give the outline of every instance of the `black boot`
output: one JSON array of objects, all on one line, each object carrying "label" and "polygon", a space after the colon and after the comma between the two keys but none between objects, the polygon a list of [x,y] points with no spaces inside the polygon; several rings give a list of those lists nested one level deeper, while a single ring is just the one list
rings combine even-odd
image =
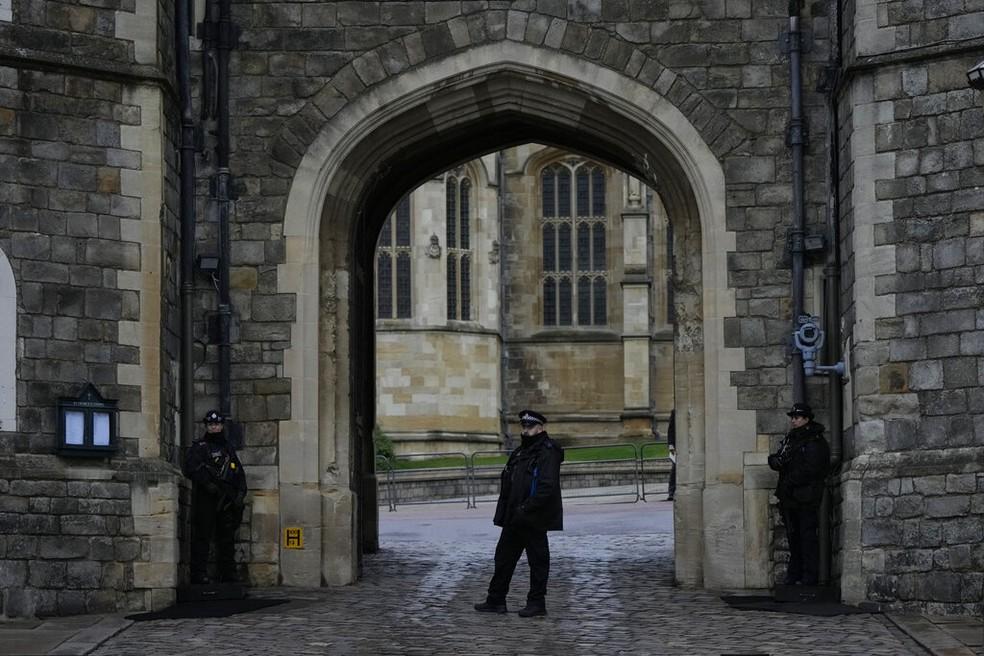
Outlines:
[{"label": "black boot", "polygon": [[518,611],[518,615],[525,618],[541,616],[546,616],[547,612],[544,603],[528,602],[525,607]]},{"label": "black boot", "polygon": [[474,609],[479,612],[483,612],[503,614],[507,613],[508,611],[505,601],[499,602],[487,599],[485,602],[474,604]]}]

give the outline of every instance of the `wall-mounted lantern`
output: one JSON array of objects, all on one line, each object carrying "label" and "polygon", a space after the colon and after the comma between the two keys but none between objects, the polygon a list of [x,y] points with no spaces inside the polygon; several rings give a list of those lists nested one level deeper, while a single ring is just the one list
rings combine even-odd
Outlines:
[{"label": "wall-mounted lantern", "polygon": [[116,400],[105,400],[91,383],[87,383],[78,398],[60,398],[57,404],[58,422],[58,451],[60,455],[80,457],[104,457],[112,455],[119,449],[118,430],[118,405]]}]

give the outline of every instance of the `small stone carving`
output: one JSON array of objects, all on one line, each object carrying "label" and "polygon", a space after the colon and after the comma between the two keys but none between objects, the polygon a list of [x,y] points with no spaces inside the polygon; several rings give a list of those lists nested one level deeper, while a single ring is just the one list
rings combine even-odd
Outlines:
[{"label": "small stone carving", "polygon": [[500,248],[498,240],[493,240],[491,245],[491,249],[489,252],[489,260],[491,264],[496,264],[499,262],[500,254]]},{"label": "small stone carving", "polygon": [[432,234],[430,238],[430,243],[428,247],[426,253],[428,257],[436,259],[440,258],[442,250],[440,245],[438,236],[436,234]]}]

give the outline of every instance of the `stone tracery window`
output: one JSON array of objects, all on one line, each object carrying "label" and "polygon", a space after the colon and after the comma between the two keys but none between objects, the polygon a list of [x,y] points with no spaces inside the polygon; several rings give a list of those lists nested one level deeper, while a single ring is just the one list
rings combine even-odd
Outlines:
[{"label": "stone tracery window", "polygon": [[447,301],[447,319],[452,320],[460,320],[467,321],[471,319],[471,264],[472,260],[471,227],[471,181],[467,177],[448,175],[446,182],[446,237],[447,259],[446,263]]},{"label": "stone tracery window", "polygon": [[598,326],[607,324],[607,290],[609,274],[606,255],[607,241],[607,222],[605,196],[606,176],[601,166],[580,159],[551,164],[542,170],[540,178],[542,207],[541,220],[543,259],[541,282],[543,293],[543,326]]},{"label": "stone tracery window", "polygon": [[410,196],[406,195],[399,203],[396,209],[387,219],[383,226],[378,239],[376,262],[376,279],[377,319],[403,319],[412,317],[411,270],[412,257],[411,240],[411,213]]}]

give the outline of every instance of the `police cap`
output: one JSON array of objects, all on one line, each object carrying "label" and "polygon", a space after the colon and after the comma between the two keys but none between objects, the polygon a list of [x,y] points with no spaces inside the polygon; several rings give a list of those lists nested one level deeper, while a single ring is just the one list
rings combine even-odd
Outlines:
[{"label": "police cap", "polygon": [[211,411],[207,412],[203,419],[203,423],[207,424],[211,424],[216,423],[220,424],[224,423],[225,419],[221,414],[214,410],[209,410]]},{"label": "police cap", "polygon": [[527,410],[520,411],[519,415],[520,423],[524,425],[532,425],[537,424],[542,425],[546,423],[546,418],[541,414],[532,410]]},{"label": "police cap", "polygon": [[793,404],[790,410],[786,414],[791,417],[799,416],[814,419],[814,414],[810,405],[800,402]]}]

